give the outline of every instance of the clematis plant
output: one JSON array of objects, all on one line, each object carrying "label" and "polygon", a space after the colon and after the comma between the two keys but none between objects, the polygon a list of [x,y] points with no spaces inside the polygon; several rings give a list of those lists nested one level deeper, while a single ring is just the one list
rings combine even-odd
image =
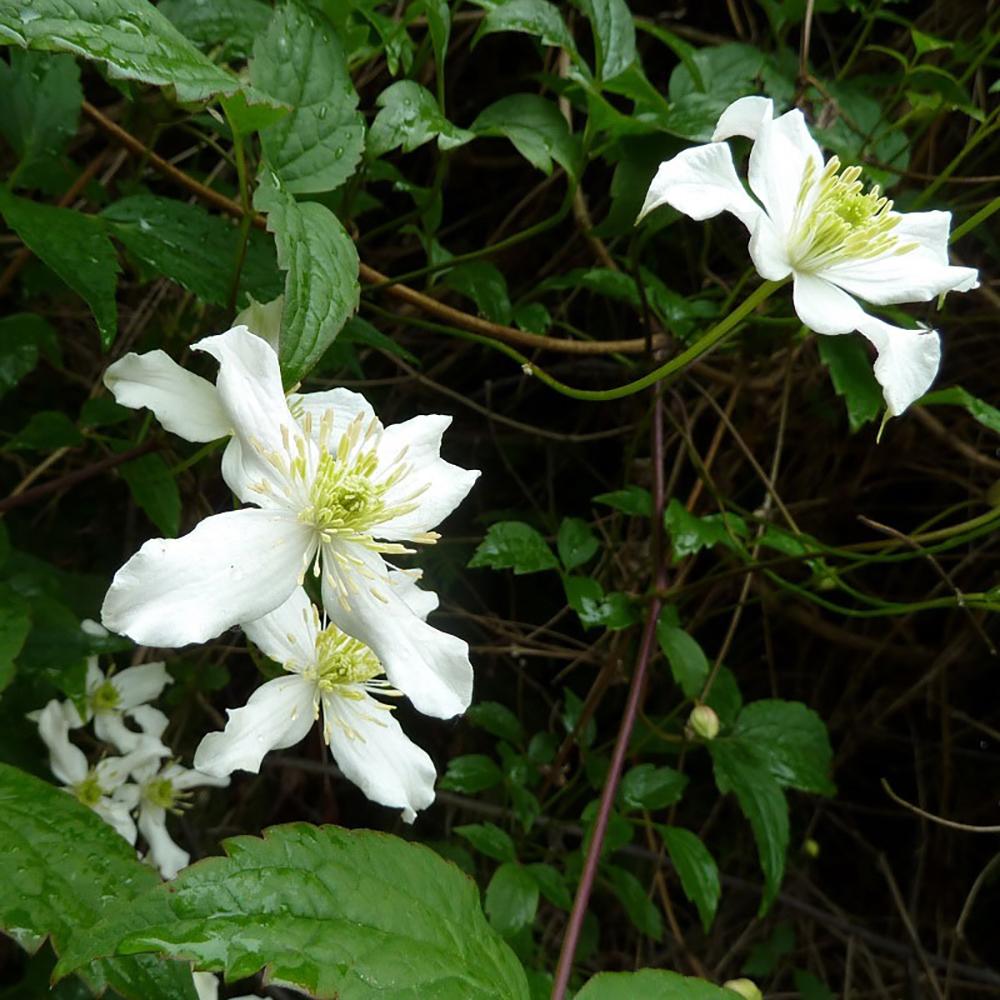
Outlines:
[{"label": "clematis plant", "polygon": [[[945,292],[970,290],[978,285],[976,269],[948,265],[947,249],[951,215],[941,211],[898,213],[876,186],[865,192],[859,166],[843,167],[835,155],[826,162],[797,108],[775,118],[771,99],[754,96],[738,99],[721,114],[711,143],[687,149],[660,165],[646,195],[639,220],[664,203],[699,221],[729,211],[750,230],[750,255],[760,275],[773,282],[792,278],[794,309],[805,326],[818,333],[832,335],[859,331],[872,342],[878,355],[873,368],[891,416],[897,416],[930,387],[940,364],[940,340],[936,330],[904,330],[867,313],[856,299],[879,305],[928,301]],[[749,195],[737,175],[727,140],[738,135],[753,140],[748,169]]]},{"label": "clematis plant", "polygon": [[335,625],[373,650],[394,686],[409,696],[420,712],[446,718],[464,711],[471,698],[472,672],[466,643],[427,624],[390,584],[387,558],[415,551],[408,545],[433,543],[439,537],[431,530],[464,499],[480,473],[454,466],[440,458],[440,443],[450,417],[422,416],[384,428],[363,396],[342,388],[285,399],[275,349],[243,325],[193,345],[219,360],[216,386],[157,358],[144,360],[131,356],[109,370],[108,382],[120,403],[151,407],[167,428],[192,441],[232,434],[221,465],[226,482],[240,500],[257,506],[210,516],[180,540],[149,540],[116,574],[101,611],[104,625],[149,646],[177,646],[207,640],[239,622],[251,622],[282,606],[310,569],[320,578],[325,612]]},{"label": "clematis plant", "polygon": [[[281,664],[288,673],[265,683],[253,693],[245,707],[228,711],[229,720],[224,731],[208,734],[197,748],[193,764],[202,772],[223,777],[238,769],[257,773],[267,751],[292,746],[304,737],[322,711],[323,737],[342,772],[376,803],[402,809],[405,822],[413,822],[417,811],[429,805],[434,799],[435,768],[429,756],[406,737],[392,713],[392,706],[372,696],[399,696],[383,676],[382,666],[371,649],[333,625],[323,626],[319,613],[302,588],[297,588],[277,610],[243,627],[248,637],[268,656]],[[436,604],[406,573],[390,573],[389,584],[421,621]]]}]

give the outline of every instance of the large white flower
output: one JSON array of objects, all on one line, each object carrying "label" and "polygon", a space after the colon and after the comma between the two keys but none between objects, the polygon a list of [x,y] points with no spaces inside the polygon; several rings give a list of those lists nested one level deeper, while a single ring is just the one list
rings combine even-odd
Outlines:
[{"label": "large white flower", "polygon": [[[228,711],[229,720],[224,731],[208,734],[198,747],[193,763],[207,774],[226,775],[237,769],[258,773],[263,756],[271,750],[292,746],[304,737],[322,711],[324,739],[342,772],[376,803],[402,809],[405,822],[412,822],[417,811],[429,805],[434,799],[435,768],[429,756],[406,737],[392,713],[392,707],[371,695],[399,695],[382,676],[384,669],[371,649],[342,632],[335,624],[322,629],[319,613],[300,587],[276,611],[242,627],[248,636],[265,654],[283,665],[288,674],[267,682],[255,691],[244,708]],[[433,606],[405,573],[391,573],[388,583],[422,620]]]},{"label": "large white flower", "polygon": [[[660,165],[648,191],[639,219],[664,203],[695,219],[703,220],[727,211],[737,216],[751,233],[750,254],[759,273],[768,280],[794,279],[794,308],[804,324],[819,334],[842,334],[858,330],[872,342],[878,354],[874,369],[891,415],[897,415],[930,387],[939,366],[940,344],[937,332],[898,328],[866,313],[854,297],[879,305],[931,300],[946,290],[966,291],[978,285],[976,270],[948,265],[947,250],[951,213],[938,211],[900,214],[876,187],[865,193],[857,166],[843,169],[836,155],[826,162],[797,108],[775,118],[771,99],[748,97],[735,101],[721,114],[711,143],[687,149]],[[727,140],[737,134],[754,140],[747,173],[752,199],[737,176]]]},{"label": "large white flower", "polygon": [[336,625],[374,650],[392,682],[425,713],[446,718],[465,710],[471,698],[472,676],[467,644],[424,623],[388,584],[389,567],[383,557],[412,551],[405,543],[431,543],[438,537],[432,530],[466,495],[480,473],[451,465],[439,457],[441,438],[451,419],[433,414],[384,428],[363,396],[342,388],[285,399],[275,350],[243,326],[193,345],[220,361],[216,386],[185,372],[181,379],[165,355],[123,358],[110,382],[120,403],[151,407],[167,428],[195,441],[232,433],[223,461],[223,476],[238,498],[258,506],[208,517],[183,539],[151,539],[116,575],[102,609],[103,624],[149,646],[176,646],[210,639],[236,623],[253,621],[281,606],[311,567],[321,577],[325,611]]}]

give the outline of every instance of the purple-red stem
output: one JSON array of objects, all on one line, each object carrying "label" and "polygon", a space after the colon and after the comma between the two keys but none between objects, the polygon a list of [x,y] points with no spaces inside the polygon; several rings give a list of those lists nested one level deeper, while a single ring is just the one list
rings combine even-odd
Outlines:
[{"label": "purple-red stem", "polygon": [[[655,629],[662,603],[658,595],[650,602],[626,704],[603,789],[589,845],[562,944],[550,1000],[564,1000],[583,923],[598,868],[601,851],[630,738],[645,688],[645,680],[652,657]],[[653,514],[652,521],[652,548],[654,563],[654,593],[660,595],[666,588],[666,568],[662,557],[664,490],[664,468],[661,389],[658,383],[654,389],[653,413],[651,419],[651,449]]]}]

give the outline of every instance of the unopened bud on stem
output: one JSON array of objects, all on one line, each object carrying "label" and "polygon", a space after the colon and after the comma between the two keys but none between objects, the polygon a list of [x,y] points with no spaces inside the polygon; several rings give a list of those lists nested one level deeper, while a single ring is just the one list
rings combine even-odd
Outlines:
[{"label": "unopened bud on stem", "polygon": [[727,981],[723,984],[723,988],[731,991],[737,994],[745,1000],[762,1000],[762,995],[761,991],[752,980],[745,978],[740,978]]},{"label": "unopened bud on stem", "polygon": [[688,720],[688,726],[697,736],[706,741],[711,741],[718,735],[720,728],[720,723],[717,715],[713,709],[707,705],[699,704],[692,711]]}]

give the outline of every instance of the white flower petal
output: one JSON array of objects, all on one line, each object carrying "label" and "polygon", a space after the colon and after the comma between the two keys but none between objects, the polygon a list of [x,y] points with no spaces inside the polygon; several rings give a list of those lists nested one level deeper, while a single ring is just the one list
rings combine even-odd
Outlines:
[{"label": "white flower petal", "polygon": [[65,785],[74,785],[86,778],[89,768],[85,754],[68,739],[69,721],[62,705],[58,700],[50,700],[41,711],[38,718],[39,735],[49,749],[51,770],[57,779]]},{"label": "white flower petal", "polygon": [[437,593],[425,590],[416,585],[423,575],[421,570],[390,570],[388,576],[388,584],[413,613],[423,620],[440,605]]},{"label": "white flower petal", "polygon": [[257,689],[243,708],[227,711],[228,721],[224,731],[207,734],[197,748],[194,759],[195,768],[207,776],[222,776],[240,770],[258,773],[262,759],[270,750],[287,748],[302,740],[315,721],[313,699],[316,685],[298,675],[287,675],[273,679]]},{"label": "white flower petal", "polygon": [[[293,393],[288,396],[288,406],[304,430],[307,415],[311,431],[310,437],[317,445],[326,444],[330,450],[335,452],[337,443],[351,422],[360,415],[365,427],[374,419],[381,429],[381,424],[376,418],[373,408],[363,395],[344,388],[339,387],[330,390],[300,394]],[[329,420],[330,437],[324,442],[319,441],[319,434],[324,418]]]},{"label": "white flower petal", "polygon": [[160,349],[141,355],[129,353],[109,367],[104,376],[104,383],[120,405],[132,408],[150,408],[165,429],[188,441],[208,442],[230,434],[230,421],[221,405],[216,389],[211,383],[181,367]]},{"label": "white flower petal", "polygon": [[107,797],[102,797],[93,807],[93,811],[96,813],[130,844],[134,845],[137,838],[136,825],[131,815],[129,806],[122,801]]},{"label": "white flower petal", "polygon": [[190,855],[176,844],[166,830],[166,813],[163,807],[144,802],[139,811],[138,827],[149,847],[148,856],[159,870],[162,877],[168,880],[173,879],[181,869],[189,863]]},{"label": "white flower petal", "polygon": [[893,416],[898,416],[927,391],[936,376],[940,361],[940,339],[936,331],[910,330],[894,326],[874,317],[866,315],[858,328],[874,345],[878,354],[874,367],[875,377],[882,387],[888,411]]},{"label": "white flower petal", "polygon": [[793,297],[795,310],[801,321],[810,329],[818,333],[830,335],[842,334],[857,330],[865,315],[860,306],[844,291],[821,278],[796,271],[794,278]]},{"label": "white flower petal", "polygon": [[425,808],[433,802],[436,770],[429,756],[406,736],[388,707],[367,696],[359,700],[338,698],[334,692],[323,696],[325,724],[329,732],[329,746],[337,764],[347,778],[356,784],[369,799],[386,806],[403,809],[403,820],[412,824],[417,810]]},{"label": "white flower petal", "polygon": [[122,713],[113,710],[96,712],[94,720],[94,733],[100,740],[112,744],[120,753],[131,754],[140,748],[157,758],[169,756],[171,752],[158,738],[141,731],[134,731],[125,724]]},{"label": "white flower petal", "polygon": [[712,137],[713,142],[725,140],[735,135],[743,136],[755,141],[763,124],[773,120],[773,103],[771,99],[758,96],[748,96],[737,100],[728,106],[721,114]]},{"label": "white flower petal", "polygon": [[705,220],[726,211],[734,213],[751,232],[761,210],[745,190],[736,173],[729,146],[724,143],[711,143],[684,150],[671,159],[660,164],[648,191],[637,222],[659,206],[666,204],[696,220]]},{"label": "white flower petal", "polygon": [[289,597],[275,610],[253,621],[240,624],[249,639],[268,657],[287,668],[301,671],[315,662],[315,646],[318,633],[317,616],[314,606],[303,588],[299,586],[294,589]]},{"label": "white flower petal", "polygon": [[214,974],[203,972],[194,971],[193,976],[194,984],[198,1000],[218,1000],[218,993],[219,983],[218,979]]},{"label": "white flower petal", "polygon": [[765,214],[761,213],[754,228],[749,247],[751,257],[758,272],[765,279],[775,281],[785,279],[793,269],[788,259],[784,235],[779,233],[771,219]]},{"label": "white flower petal", "polygon": [[270,511],[246,509],[211,516],[200,522],[193,531],[179,539],[151,539],[117,572],[102,607],[103,624],[143,645],[171,647],[211,639],[237,623],[263,616],[282,603],[296,586],[314,542],[310,530],[290,516]]},{"label": "white flower petal", "polygon": [[164,662],[160,661],[130,667],[114,675],[109,679],[119,695],[118,709],[126,711],[154,700],[159,697],[165,687],[173,681],[167,670]]},{"label": "white flower petal", "polygon": [[802,113],[796,109],[788,112],[771,122],[763,122],[750,154],[748,177],[751,189],[764,206],[779,233],[788,235],[801,187],[807,163],[811,161],[815,169],[814,174],[817,180],[824,168],[821,151],[809,132]]},{"label": "white flower petal", "polygon": [[[324,572],[323,585],[324,606],[331,621],[349,635],[368,645],[380,660],[391,683],[408,696],[419,711],[430,716],[448,718],[463,712],[471,701],[473,675],[466,642],[434,628],[417,617],[388,581],[381,557],[353,545],[350,554],[363,559],[372,579],[354,577],[355,590],[347,597],[349,608],[344,607]],[[324,557],[324,567],[335,562]]]},{"label": "white flower petal", "polygon": [[161,772],[161,777],[170,782],[174,788],[183,791],[198,787],[208,786],[217,787],[227,787],[230,782],[228,775],[216,775],[207,773],[195,768],[186,768],[175,762],[167,765]]},{"label": "white flower petal", "polygon": [[467,470],[451,464],[440,458],[441,438],[453,418],[441,415],[423,415],[386,428],[378,446],[380,467],[389,472],[395,467],[394,460],[405,451],[404,462],[411,470],[386,493],[385,502],[390,506],[411,501],[416,505],[414,509],[376,526],[373,530],[374,537],[390,540],[407,539],[436,527],[465,498],[480,474],[479,470]]},{"label": "white flower petal", "polygon": [[127,782],[131,768],[131,762],[128,756],[113,756],[104,758],[98,762],[94,770],[99,786],[105,794],[110,794]]},{"label": "white flower petal", "polygon": [[163,734],[168,724],[168,718],[163,712],[150,705],[139,705],[127,712],[128,717],[135,721],[143,733],[153,739],[158,740]]}]

